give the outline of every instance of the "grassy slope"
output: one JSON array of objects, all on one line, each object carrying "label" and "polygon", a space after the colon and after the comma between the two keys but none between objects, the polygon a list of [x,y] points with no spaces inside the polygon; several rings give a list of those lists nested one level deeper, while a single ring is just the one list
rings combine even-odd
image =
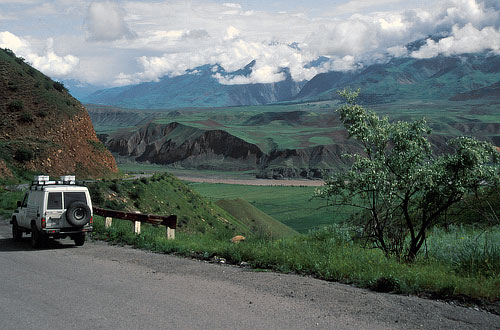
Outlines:
[{"label": "grassy slope", "polygon": [[284,237],[293,235],[298,233],[296,231],[266,214],[243,199],[234,199],[230,200],[220,200],[216,202],[217,205],[238,219],[250,225],[253,233],[255,232],[264,237],[270,237],[274,238],[279,237]]},{"label": "grassy slope", "polygon": [[223,184],[201,183],[188,183],[191,188],[207,198],[215,201],[221,200],[242,198],[260,210],[290,227],[299,232],[303,232],[326,225],[343,222],[350,216],[349,210],[340,210],[336,211],[329,208],[325,208],[325,202],[321,200],[311,199],[314,193],[314,187],[296,187],[274,186],[252,186]]},{"label": "grassy slope", "polygon": [[165,215],[176,214],[178,218],[178,226],[180,231],[191,233],[200,232],[226,231],[236,234],[246,234],[250,233],[250,227],[243,221],[236,218],[213,203],[207,200],[171,175],[165,173],[156,175],[149,179],[103,181],[97,182],[89,187],[92,194],[92,199],[95,204],[105,208],[133,211],[139,211],[143,213]]}]

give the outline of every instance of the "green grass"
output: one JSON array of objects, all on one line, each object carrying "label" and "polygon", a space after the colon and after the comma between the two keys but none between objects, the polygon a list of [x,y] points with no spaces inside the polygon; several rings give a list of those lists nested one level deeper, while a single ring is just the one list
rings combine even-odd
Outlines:
[{"label": "green grass", "polygon": [[314,193],[315,187],[275,186],[254,186],[206,183],[188,183],[189,187],[198,192],[203,196],[214,201],[241,198],[245,200],[260,210],[297,231],[304,233],[311,229],[342,222],[349,218],[350,214],[348,209],[339,210],[335,210],[325,207],[325,201],[316,199],[310,200]]},{"label": "green grass", "polygon": [[298,233],[291,228],[287,226],[263,212],[246,201],[238,198],[239,199],[227,200],[220,200],[216,202],[217,205],[238,219],[239,219],[249,225],[252,233],[260,235],[265,238],[273,238],[290,236]]},{"label": "green grass", "polygon": [[[386,258],[379,250],[366,249],[351,241],[348,230],[339,226],[331,226],[305,234],[273,240],[265,240],[257,236],[248,236],[246,241],[239,244],[230,243],[231,232],[212,232],[205,234],[194,234],[178,233],[175,240],[166,240],[164,228],[145,226],[139,236],[132,233],[132,224],[124,221],[114,221],[111,228],[105,230],[102,218],[96,216],[94,236],[99,239],[109,240],[122,244],[130,244],[136,247],[164,253],[173,253],[208,260],[216,256],[226,259],[228,263],[238,264],[243,261],[250,263],[255,269],[268,269],[287,273],[291,272],[306,275],[311,275],[324,280],[348,283],[383,291],[406,294],[418,294],[445,299],[460,299],[460,301],[481,301],[486,303],[500,300],[500,267],[487,275],[470,272],[465,276],[462,271],[457,272],[453,263],[433,258],[421,259],[410,265]],[[500,238],[500,228],[490,234]],[[437,233],[436,240],[445,239],[441,233]],[[434,250],[439,251],[440,247],[436,246]]]},{"label": "green grass", "polygon": [[6,188],[0,185],[0,216],[6,219],[9,219],[16,208],[16,202],[23,199],[24,195],[24,191],[15,191],[4,189]]},{"label": "green grass", "polygon": [[249,227],[245,222],[235,218],[230,214],[219,207],[214,203],[207,200],[194,191],[170,174],[157,174],[150,178],[144,178],[133,180],[123,180],[99,181],[88,185],[92,196],[93,204],[104,208],[131,211],[137,211],[148,214],[168,215],[175,214],[178,218],[178,226],[181,231],[194,233],[199,232],[204,233],[228,230],[236,234],[245,234],[249,232]]},{"label": "green grass", "polygon": [[[378,250],[364,248],[351,239],[351,229],[338,225],[326,226],[310,232],[275,239],[263,238],[261,233],[248,231],[246,241],[236,244],[230,243],[230,238],[235,234],[234,227],[220,225],[219,217],[232,217],[216,205],[204,199],[169,175],[164,174],[148,179],[100,182],[93,188],[93,195],[104,204],[109,200],[121,201],[124,207],[131,208],[136,202],[139,210],[148,213],[158,208],[157,213],[170,214],[172,210],[178,210],[177,214],[194,219],[177,229],[176,240],[166,240],[165,228],[145,224],[140,235],[133,235],[133,224],[128,221],[114,220],[111,228],[105,230],[103,218],[96,216],[94,223],[94,238],[164,253],[171,253],[208,260],[216,256],[226,259],[228,263],[247,262],[256,269],[265,269],[309,275],[326,280],[353,284],[375,290],[406,294],[415,294],[443,299],[448,299],[485,304],[500,301],[500,228],[496,227],[485,232],[473,227],[452,227],[448,230],[438,229],[428,235],[427,251],[423,251],[414,264],[407,264],[388,259]],[[11,213],[17,200],[21,198],[23,193],[1,189],[0,196],[2,215]],[[270,189],[265,194],[268,201],[279,191]],[[197,221],[197,215],[206,216],[205,221]],[[258,216],[263,215],[254,210],[247,212]],[[259,188],[295,188],[291,187],[254,187]],[[241,227],[245,225],[245,219],[239,219]],[[212,230],[206,224],[213,220]],[[255,189],[254,198],[260,193]]]}]

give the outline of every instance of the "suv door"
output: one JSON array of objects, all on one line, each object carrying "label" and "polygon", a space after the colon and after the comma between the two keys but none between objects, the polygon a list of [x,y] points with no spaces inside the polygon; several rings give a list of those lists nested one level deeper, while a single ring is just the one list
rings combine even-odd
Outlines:
[{"label": "suv door", "polygon": [[45,216],[47,220],[47,225],[51,227],[60,228],[64,226],[63,222],[62,215],[64,211],[62,197],[62,192],[50,192],[47,194],[46,209]]},{"label": "suv door", "polygon": [[26,225],[26,214],[28,198],[28,193],[25,193],[23,200],[20,207],[19,206],[18,211],[16,215],[16,218],[18,226],[26,228],[28,228]]}]

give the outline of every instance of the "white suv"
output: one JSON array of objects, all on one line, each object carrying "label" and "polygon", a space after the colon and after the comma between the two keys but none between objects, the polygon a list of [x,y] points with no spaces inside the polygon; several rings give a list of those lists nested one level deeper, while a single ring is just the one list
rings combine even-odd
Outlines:
[{"label": "white suv", "polygon": [[85,234],[92,231],[92,203],[87,187],[76,184],[75,176],[62,176],[59,181],[50,181],[48,176],[36,176],[22,202],[18,201],[16,210],[12,215],[11,221],[13,239],[17,241],[21,240],[23,233],[31,232],[31,245],[36,248],[41,247],[49,237],[60,238],[71,237],[74,241],[76,246],[82,246],[85,241]]}]

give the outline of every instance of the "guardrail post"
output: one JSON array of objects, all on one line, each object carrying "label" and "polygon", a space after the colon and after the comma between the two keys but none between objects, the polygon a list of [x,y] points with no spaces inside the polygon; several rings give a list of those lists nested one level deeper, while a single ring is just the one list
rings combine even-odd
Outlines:
[{"label": "guardrail post", "polygon": [[134,224],[134,233],[138,235],[141,233],[141,222],[137,221],[135,221]]},{"label": "guardrail post", "polygon": [[105,227],[106,229],[111,227],[112,223],[112,218],[110,217],[106,217],[105,220]]},{"label": "guardrail post", "polygon": [[168,240],[172,240],[175,239],[175,229],[173,228],[169,228],[171,227],[166,226],[166,235]]}]

